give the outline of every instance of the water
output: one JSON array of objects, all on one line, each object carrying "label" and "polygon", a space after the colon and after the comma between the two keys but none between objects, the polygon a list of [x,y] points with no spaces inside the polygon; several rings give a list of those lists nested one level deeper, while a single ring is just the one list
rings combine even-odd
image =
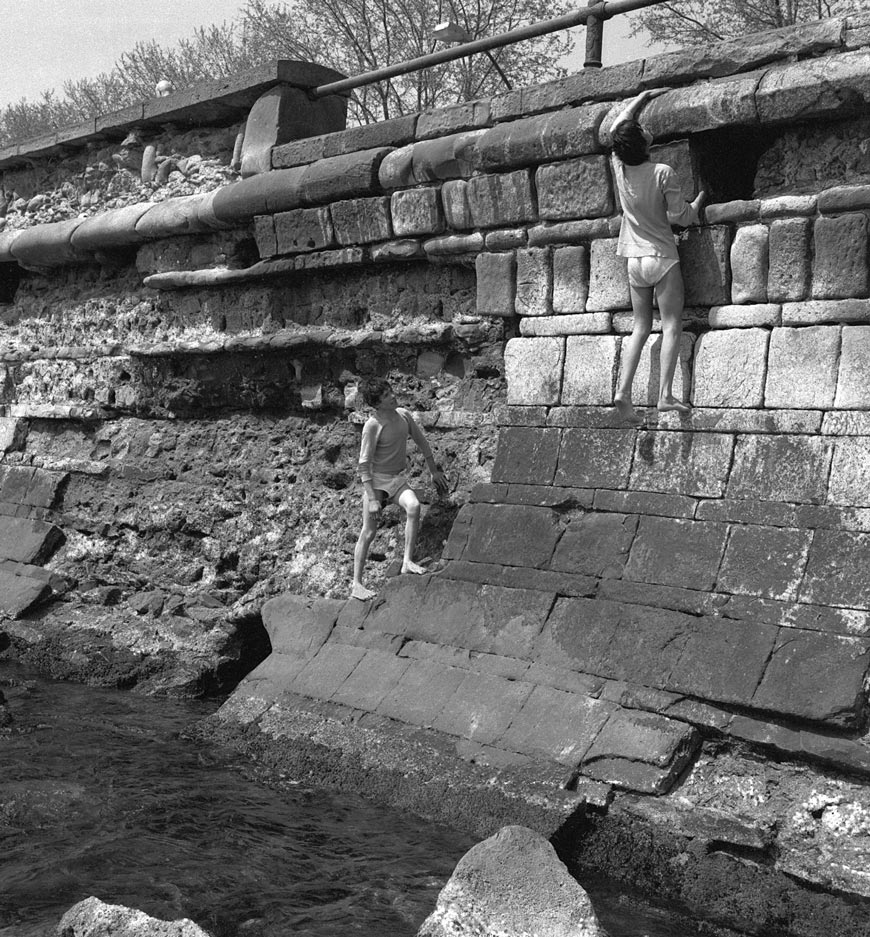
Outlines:
[{"label": "water", "polygon": [[[93,894],[108,903],[138,908],[160,919],[191,918],[215,937],[333,937],[358,934],[370,937],[413,937],[462,854],[474,844],[468,836],[346,796],[287,784],[275,791],[256,777],[254,768],[226,753],[180,737],[183,728],[217,708],[215,703],[177,703],[42,679],[18,666],[0,661],[0,687],[7,696],[15,721],[0,736],[0,937],[54,937],[59,919],[73,904]],[[669,916],[600,887],[598,910],[612,937],[693,937],[669,922]]]}]

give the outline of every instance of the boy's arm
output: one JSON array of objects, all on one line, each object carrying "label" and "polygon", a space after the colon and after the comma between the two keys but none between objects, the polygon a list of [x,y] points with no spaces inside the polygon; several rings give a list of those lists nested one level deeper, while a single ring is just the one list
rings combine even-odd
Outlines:
[{"label": "boy's arm", "polygon": [[449,487],[445,474],[441,468],[436,462],[428,441],[422,429],[408,410],[402,410],[408,424],[411,435],[424,457],[437,491],[442,494],[446,493]]},{"label": "boy's arm", "polygon": [[666,92],[667,89],[660,88],[658,89],[647,89],[643,91],[630,101],[617,116],[609,128],[610,134],[621,124],[628,121],[636,120],[638,115],[649,100]]},{"label": "boy's arm", "polygon": [[676,174],[671,167],[665,165],[662,177],[662,190],[665,200],[669,223],[685,227],[699,222],[699,212],[706,195],[705,190],[700,191],[692,201],[686,201],[683,196],[682,189]]},{"label": "boy's arm", "polygon": [[375,511],[379,510],[380,504],[372,484],[372,461],[377,441],[377,422],[370,418],[364,425],[362,433],[358,470],[363,487],[368,497],[370,510]]}]

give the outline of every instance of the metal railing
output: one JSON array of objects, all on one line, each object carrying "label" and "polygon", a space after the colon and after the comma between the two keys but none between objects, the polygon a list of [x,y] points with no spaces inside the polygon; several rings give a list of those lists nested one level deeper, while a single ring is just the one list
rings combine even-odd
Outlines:
[{"label": "metal railing", "polygon": [[363,86],[465,57],[576,26],[587,24],[585,68],[601,67],[601,58],[604,21],[618,15],[662,3],[667,0],[591,0],[590,5],[555,18],[515,29],[499,35],[478,39],[348,78],[322,85],[312,89],[311,95],[315,98],[344,93]]}]

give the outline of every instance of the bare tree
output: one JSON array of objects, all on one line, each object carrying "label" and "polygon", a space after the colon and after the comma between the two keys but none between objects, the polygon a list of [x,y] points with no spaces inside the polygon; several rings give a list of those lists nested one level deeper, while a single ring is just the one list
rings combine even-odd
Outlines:
[{"label": "bare tree", "polygon": [[[24,99],[0,110],[0,146],[50,131],[68,123],[109,112],[154,96],[155,84],[167,78],[179,92],[200,81],[238,74],[270,59],[285,58],[317,62],[351,76],[424,55],[439,46],[430,36],[434,26],[451,19],[472,38],[490,36],[557,15],[569,9],[569,0],[431,0],[290,0],[286,3],[249,0],[232,22],[200,28],[170,49],[153,42],[141,42],[120,56],[113,69],[90,79],[69,80],[63,84],[63,98],[46,91],[36,103]],[[492,56],[478,55],[361,88],[352,97],[349,116],[351,123],[366,123],[497,93],[505,88],[504,82],[526,85],[565,74],[557,63],[572,50],[575,38],[566,31],[493,51]]]},{"label": "bare tree", "polygon": [[676,0],[643,10],[635,18],[633,34],[643,31],[648,33],[653,42],[672,44],[681,47],[704,44],[761,31],[853,13],[866,8],[866,0]]},{"label": "bare tree", "polygon": [[[286,3],[250,0],[240,15],[250,44],[268,57],[298,57],[328,65],[350,76],[421,56],[441,47],[430,36],[434,27],[444,21],[453,21],[472,39],[494,35],[567,12],[571,4],[560,0],[556,4],[535,0],[290,0]],[[572,50],[575,38],[566,31],[494,50],[492,56],[478,55],[366,86],[355,91],[350,108],[350,120],[355,123],[367,123],[438,106],[471,100],[506,89],[499,68],[510,84],[531,84],[565,74],[557,63]]]}]

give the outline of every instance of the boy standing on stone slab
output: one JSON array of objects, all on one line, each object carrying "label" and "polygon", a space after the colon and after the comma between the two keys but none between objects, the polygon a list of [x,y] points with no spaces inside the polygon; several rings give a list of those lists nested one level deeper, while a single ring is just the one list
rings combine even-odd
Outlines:
[{"label": "boy standing on stone slab", "polygon": [[390,384],[384,379],[370,378],[361,382],[359,389],[364,402],[377,410],[363,426],[359,464],[359,472],[363,487],[363,524],[354,552],[354,569],[351,596],[363,600],[373,598],[375,593],[363,585],[362,576],[369,550],[377,531],[378,518],[383,504],[389,501],[399,504],[406,513],[404,552],[401,572],[420,574],[427,572],[423,567],[413,562],[413,553],[419,528],[420,503],[404,474],[407,461],[406,450],[407,438],[411,436],[424,456],[437,491],[442,495],[448,492],[448,484],[444,473],[436,463],[427,439],[409,411],[398,406]]},{"label": "boy standing on stone slab", "polygon": [[622,372],[613,403],[623,421],[635,425],[644,422],[634,409],[631,399],[632,385],[644,345],[651,332],[654,294],[658,304],[662,328],[659,386],[657,406],[659,411],[688,411],[691,406],[674,398],[672,386],[679,352],[684,302],[684,289],[676,243],[670,224],[685,226],[698,222],[699,209],[706,195],[701,190],[692,202],[685,201],[674,169],[664,164],[651,163],[648,149],[654,137],[637,121],[637,115],[649,99],[663,93],[666,89],[646,90],[630,101],[614,120],[611,131],[613,153],[612,166],[622,209],[622,219],[616,254],[626,258],[634,321],[632,334],[622,345]]}]

